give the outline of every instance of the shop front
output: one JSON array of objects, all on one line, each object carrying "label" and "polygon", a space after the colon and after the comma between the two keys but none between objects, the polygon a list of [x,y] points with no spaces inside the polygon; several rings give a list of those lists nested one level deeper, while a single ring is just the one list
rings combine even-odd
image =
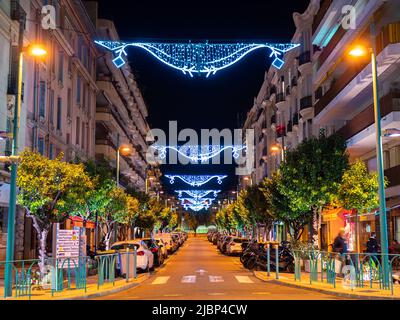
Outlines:
[{"label": "shop front", "polygon": [[1,183],[0,186],[0,261],[4,261],[5,259],[6,251],[7,235],[8,213],[9,201],[10,189],[10,185],[6,183]]},{"label": "shop front", "polygon": [[321,221],[320,238],[319,236],[320,242],[320,246],[321,250],[328,251],[332,251],[332,245],[340,230],[346,226],[344,217],[347,211],[341,208],[337,208],[335,209],[325,209],[322,213]]}]

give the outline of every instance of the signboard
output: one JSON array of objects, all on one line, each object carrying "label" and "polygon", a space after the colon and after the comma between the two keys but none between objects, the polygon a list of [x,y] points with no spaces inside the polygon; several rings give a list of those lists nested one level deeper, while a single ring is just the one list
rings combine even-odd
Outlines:
[{"label": "signboard", "polygon": [[56,246],[56,257],[58,260],[58,268],[68,268],[68,261],[64,260],[68,258],[72,258],[69,264],[71,268],[72,268],[78,265],[78,259],[80,251],[79,240],[79,231],[71,230],[58,230]]}]

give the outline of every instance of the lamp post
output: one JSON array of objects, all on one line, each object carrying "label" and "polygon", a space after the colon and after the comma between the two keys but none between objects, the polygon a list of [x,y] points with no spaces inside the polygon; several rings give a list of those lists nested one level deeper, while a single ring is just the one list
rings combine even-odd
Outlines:
[{"label": "lamp post", "polygon": [[[24,54],[25,53],[37,58],[44,57],[47,53],[46,49],[39,45],[32,45],[27,48],[23,48],[23,36],[24,32],[25,16],[20,18],[18,51],[19,55],[18,68],[16,80],[17,88],[15,96],[14,112],[13,117],[13,134],[8,137],[12,137],[12,153],[10,159],[18,158],[18,144],[19,122],[19,114],[21,109],[22,101],[23,70]],[[16,198],[17,192],[17,173],[18,165],[17,161],[11,161],[10,195],[9,202],[8,222],[7,231],[6,261],[5,270],[4,297],[12,297],[12,262],[14,259],[15,233]]]},{"label": "lamp post", "polygon": [[384,174],[383,153],[382,140],[381,117],[379,95],[376,54],[375,41],[375,29],[374,22],[372,21],[370,30],[372,39],[373,47],[369,48],[368,49],[360,45],[354,47],[350,50],[349,55],[356,57],[366,56],[369,50],[371,59],[373,88],[374,113],[376,133],[376,145],[377,167],[378,176],[379,198],[379,203],[380,207],[379,211],[380,221],[380,237],[382,258],[383,280],[383,286],[388,289],[389,285],[389,270],[388,247],[387,219],[386,212],[386,202],[385,191]]}]

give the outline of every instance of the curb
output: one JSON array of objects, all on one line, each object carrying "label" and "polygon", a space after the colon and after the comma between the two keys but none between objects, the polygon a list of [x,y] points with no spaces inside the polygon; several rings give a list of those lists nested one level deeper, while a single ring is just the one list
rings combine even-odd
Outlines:
[{"label": "curb", "polygon": [[396,297],[390,296],[386,297],[378,296],[367,296],[349,293],[345,293],[334,291],[323,289],[312,287],[308,287],[301,285],[286,282],[274,279],[268,280],[266,280],[260,277],[253,271],[253,275],[258,279],[264,282],[269,282],[293,288],[297,288],[316,292],[332,295],[344,298],[349,298],[363,300],[393,300],[397,301],[400,300],[400,297]]}]

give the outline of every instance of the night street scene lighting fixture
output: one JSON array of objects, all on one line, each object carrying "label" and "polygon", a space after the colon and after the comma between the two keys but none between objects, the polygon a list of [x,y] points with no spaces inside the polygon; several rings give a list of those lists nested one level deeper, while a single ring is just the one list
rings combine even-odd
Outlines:
[{"label": "night street scene lighting fixture", "polygon": [[241,60],[247,55],[255,50],[265,48],[271,51],[269,57],[274,59],[272,64],[276,69],[281,69],[285,63],[283,59],[284,54],[299,46],[299,44],[287,43],[208,43],[210,42],[198,43],[189,42],[185,43],[171,43],[165,42],[161,43],[153,42],[121,42],[105,41],[97,40],[95,43],[113,52],[115,56],[113,62],[116,67],[120,68],[126,64],[128,47],[135,47],[143,49],[162,62],[170,67],[181,71],[186,75],[204,75],[208,78],[210,75],[214,75],[219,71],[229,67]]},{"label": "night street scene lighting fixture", "polygon": [[175,183],[175,179],[179,179],[185,183],[191,186],[195,187],[199,187],[209,182],[214,179],[217,179],[218,184],[222,185],[222,180],[228,177],[226,176],[228,175],[166,175],[164,176],[170,180],[170,184],[174,184]]}]

